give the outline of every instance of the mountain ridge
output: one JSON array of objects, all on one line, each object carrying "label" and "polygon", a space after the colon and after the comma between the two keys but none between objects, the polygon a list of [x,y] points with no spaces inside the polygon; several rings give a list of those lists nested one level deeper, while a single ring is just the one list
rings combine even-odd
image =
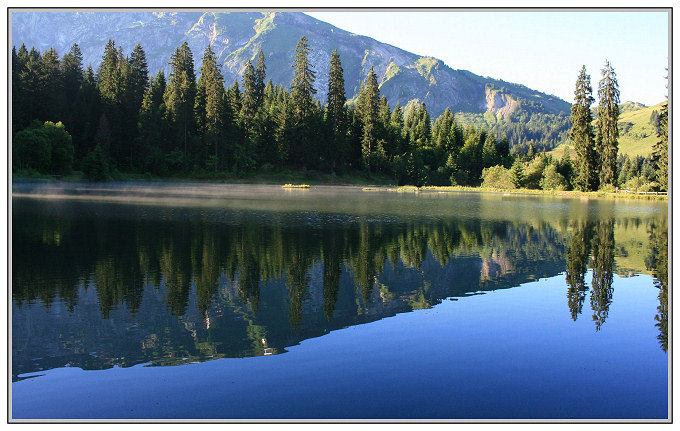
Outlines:
[{"label": "mountain ridge", "polygon": [[18,47],[23,42],[27,47],[34,46],[42,51],[54,47],[62,57],[73,43],[78,43],[83,53],[84,66],[91,64],[95,69],[99,63],[107,40],[111,39],[127,53],[139,42],[146,52],[150,72],[161,70],[169,72],[168,62],[173,50],[186,40],[194,55],[195,69],[199,69],[203,51],[209,42],[217,54],[227,84],[239,79],[248,60],[253,60],[260,48],[264,51],[267,67],[267,79],[287,87],[291,80],[294,48],[301,36],[306,34],[311,48],[310,59],[316,71],[317,98],[325,103],[330,55],[334,48],[338,50],[345,73],[345,88],[348,99],[355,98],[371,66],[377,74],[381,93],[386,96],[391,106],[425,102],[433,118],[448,108],[455,112],[491,113],[500,118],[506,118],[521,109],[550,114],[568,113],[570,104],[554,96],[530,89],[523,85],[476,75],[466,70],[454,69],[435,57],[420,56],[369,37],[352,33],[299,12],[204,12],[11,12],[12,44]]}]

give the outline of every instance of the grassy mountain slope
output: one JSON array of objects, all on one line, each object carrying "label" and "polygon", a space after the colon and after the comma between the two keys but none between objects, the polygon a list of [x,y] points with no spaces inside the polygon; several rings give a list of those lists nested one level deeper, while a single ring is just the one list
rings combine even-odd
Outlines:
[{"label": "grassy mountain slope", "polygon": [[[653,145],[658,141],[653,112],[659,113],[663,102],[653,106],[647,107],[639,103],[626,102],[620,105],[620,114],[618,123],[619,127],[619,153],[629,155],[629,157],[642,156],[647,157],[652,153]],[[561,158],[566,148],[569,148],[572,158],[575,157],[572,143],[563,143],[551,151],[554,157]]]}]

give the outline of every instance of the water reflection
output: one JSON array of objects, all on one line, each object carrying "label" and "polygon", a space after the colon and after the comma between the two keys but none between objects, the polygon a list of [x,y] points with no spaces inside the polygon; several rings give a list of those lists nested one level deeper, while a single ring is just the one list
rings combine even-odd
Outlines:
[{"label": "water reflection", "polygon": [[645,260],[646,268],[651,270],[655,278],[655,284],[659,291],[659,304],[655,318],[656,323],[655,325],[659,330],[659,334],[657,338],[662,349],[667,352],[668,340],[668,233],[667,220],[661,220],[652,223],[649,228],[649,253]]},{"label": "water reflection", "polygon": [[149,362],[156,365],[170,365],[221,357],[237,357],[281,353],[287,347],[332,330],[438,304],[446,298],[517,286],[531,280],[558,275],[566,270],[567,302],[573,320],[581,314],[589,289],[584,278],[589,267],[593,272],[590,302],[596,331],[604,325],[613,299],[612,274],[617,270],[615,256],[625,256],[637,272],[645,268],[628,257],[636,254],[624,240],[617,250],[615,232],[632,232],[641,226],[649,230],[650,251],[644,264],[658,280],[660,305],[657,320],[663,350],[667,343],[667,223],[629,218],[593,219],[588,213],[570,223],[566,215],[547,220],[526,222],[476,218],[399,217],[379,219],[363,216],[311,213],[301,222],[299,213],[214,209],[181,209],[81,202],[57,204],[24,198],[13,205],[13,329],[13,375],[66,365],[95,369]]}]

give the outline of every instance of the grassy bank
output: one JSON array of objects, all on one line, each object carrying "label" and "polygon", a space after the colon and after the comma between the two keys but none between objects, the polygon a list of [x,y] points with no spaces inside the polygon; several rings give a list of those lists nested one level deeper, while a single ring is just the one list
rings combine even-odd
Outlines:
[{"label": "grassy bank", "polygon": [[362,191],[381,191],[407,193],[438,192],[452,192],[494,193],[505,195],[534,195],[564,197],[579,198],[596,198],[619,199],[667,201],[668,195],[658,195],[640,194],[620,192],[616,193],[604,192],[559,191],[551,190],[529,189],[511,189],[505,190],[480,187],[452,186],[426,186],[422,187],[408,186],[400,187],[364,187]]}]

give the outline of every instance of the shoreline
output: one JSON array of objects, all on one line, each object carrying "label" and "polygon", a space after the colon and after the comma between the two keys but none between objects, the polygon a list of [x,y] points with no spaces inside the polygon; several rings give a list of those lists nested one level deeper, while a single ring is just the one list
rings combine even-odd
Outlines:
[{"label": "shoreline", "polygon": [[12,178],[11,186],[31,183],[48,185],[85,184],[114,185],[127,184],[131,185],[138,184],[150,185],[157,184],[199,184],[228,185],[279,186],[283,190],[297,189],[310,190],[316,187],[349,187],[360,188],[360,192],[421,193],[474,193],[493,194],[507,196],[515,195],[522,196],[540,196],[587,199],[616,199],[633,200],[668,201],[668,194],[664,192],[652,193],[622,192],[611,192],[597,191],[591,192],[530,189],[500,189],[466,186],[400,186],[385,184],[358,183],[341,181],[335,182],[300,181],[291,183],[289,178],[286,182],[254,177],[235,180],[231,179],[194,179],[188,178],[174,179],[128,179],[96,183],[91,183],[78,179],[30,178]]}]

